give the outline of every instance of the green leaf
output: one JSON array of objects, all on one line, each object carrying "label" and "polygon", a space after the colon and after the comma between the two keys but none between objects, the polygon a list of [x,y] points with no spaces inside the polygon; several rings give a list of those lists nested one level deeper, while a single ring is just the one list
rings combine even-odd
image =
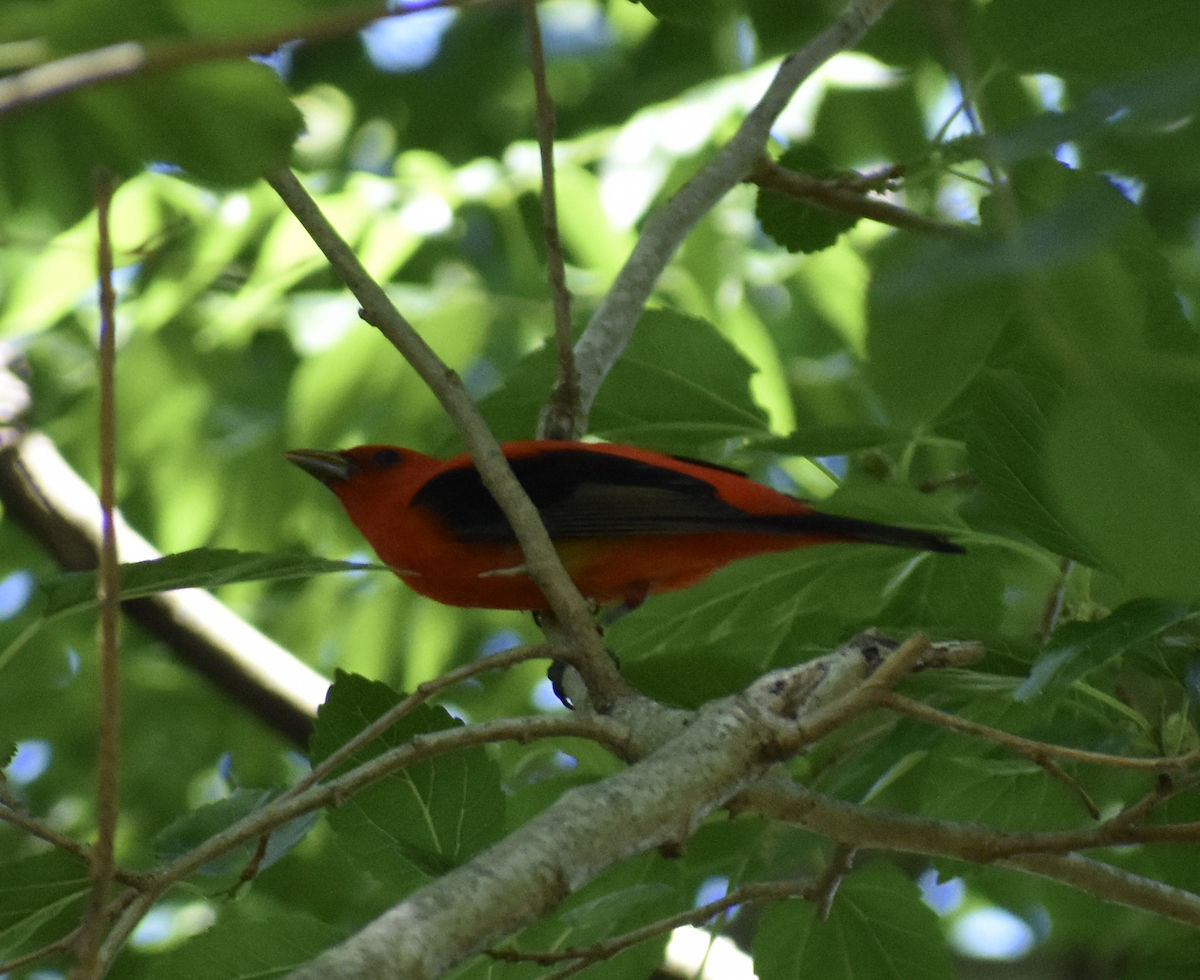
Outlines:
[{"label": "green leaf", "polygon": [[81,860],[56,850],[0,865],[0,958],[7,959],[19,953],[42,928],[82,900],[90,888],[88,869]]},{"label": "green leaf", "polygon": [[[1194,559],[1200,552],[1200,446],[1195,437],[1195,419],[1200,417],[1200,384],[1176,379],[1173,368],[1151,374],[1114,368],[1101,383],[1067,400],[1048,439],[1046,467],[1048,487],[1061,513],[1068,514],[1074,530],[1104,565],[1144,594],[1180,599],[1200,598],[1200,568]],[[1200,364],[1182,365],[1178,366],[1195,371]]]},{"label": "green leaf", "polygon": [[[790,252],[810,253],[832,246],[842,233],[854,227],[859,220],[858,216],[830,210],[812,205],[772,190],[760,188],[757,193],[756,215],[765,233]],[[822,180],[834,178],[838,173],[822,150],[810,143],[791,147],[777,162],[780,166]]]},{"label": "green leaf", "polygon": [[31,206],[41,195],[45,180],[65,181],[73,193],[61,218],[70,223],[86,213],[93,171],[99,166],[127,178],[151,162],[176,164],[194,178],[222,185],[243,185],[286,163],[302,121],[281,80],[268,67],[239,60],[196,65],[173,71],[133,77],[96,86],[0,117],[0,184],[13,189],[7,207]]},{"label": "green leaf", "polygon": [[[590,432],[609,440],[678,453],[696,453],[722,440],[764,435],[767,431],[767,415],[751,397],[749,383],[755,369],[709,322],[670,310],[650,310],[642,315],[631,342],[601,388],[590,416]],[[553,382],[555,359],[547,346],[526,358],[501,389],[481,401],[480,409],[500,440],[532,438],[538,415]]]},{"label": "green leaf", "polygon": [[1044,466],[1051,419],[1065,398],[1061,385],[1016,371],[987,369],[981,373],[970,388],[970,424],[968,430],[967,447],[972,469],[1005,520],[1048,550],[1095,566],[1099,563],[1085,542],[1074,532],[1069,519],[1047,488]]},{"label": "green leaf", "polygon": [[1056,629],[1025,680],[1013,695],[1020,702],[1040,694],[1054,694],[1118,657],[1132,646],[1151,639],[1195,613],[1194,609],[1184,605],[1151,599],[1138,599],[1125,604],[1098,622],[1067,622]]},{"label": "green leaf", "polygon": [[982,238],[972,243],[917,240],[898,234],[882,245],[868,295],[868,374],[895,423],[908,426],[932,419],[963,391],[984,363],[1008,315],[1013,299],[1007,271],[1007,247]]},{"label": "green leaf", "polygon": [[151,980],[270,980],[287,975],[345,937],[345,933],[305,912],[258,900],[224,903],[219,921],[209,929],[176,948],[153,957],[148,974]]},{"label": "green leaf", "polygon": [[1122,74],[1154,64],[1166,64],[1196,57],[1196,38],[1200,36],[1200,8],[1189,0],[1161,0],[1131,4],[1121,0],[1067,0],[1049,4],[1036,0],[993,0],[984,10],[982,35],[1012,70],[1024,73],[1046,72],[1068,79],[1091,79]]},{"label": "green leaf", "polygon": [[[341,846],[381,880],[391,879],[400,887],[412,887],[416,881],[443,873],[497,840],[503,831],[505,805],[497,767],[481,746],[421,761],[385,777],[353,796],[346,804],[330,812],[329,821],[338,833]],[[383,684],[339,671],[325,703],[320,709],[310,748],[313,763],[317,764],[366,725],[399,702],[401,696]],[[421,705],[355,756],[349,765],[362,763],[393,747],[407,743],[418,734],[456,728],[462,725],[441,707]]]},{"label": "green leaf", "polygon": [[755,442],[753,448],[787,455],[820,456],[830,456],[846,454],[904,440],[906,433],[901,429],[863,423],[859,424],[809,426],[798,429],[789,435]]},{"label": "green leaf", "polygon": [[[169,862],[181,856],[269,803],[275,794],[268,790],[237,788],[228,797],[200,807],[176,821],[159,833],[155,843],[155,853],[160,862]],[[264,870],[285,855],[307,835],[318,819],[318,813],[310,813],[288,822],[272,832],[259,868]],[[254,840],[241,844],[198,869],[200,874],[214,876],[239,873],[251,862],[259,843]]]},{"label": "green leaf", "polygon": [[1143,127],[1157,128],[1163,119],[1181,118],[1200,98],[1200,63],[1192,62],[1182,66],[1173,64],[1161,70],[1093,89],[1077,99],[1068,111],[1036,115],[1002,132],[990,134],[987,139],[972,135],[954,141],[954,155],[962,154],[962,159],[979,159],[985,148],[991,159],[1010,165],[1038,154],[1050,153],[1067,141],[1100,140],[1142,135]]},{"label": "green leaf", "polygon": [[832,980],[946,980],[953,975],[951,959],[935,913],[921,900],[918,888],[894,866],[880,861],[852,874],[840,885],[827,920],[819,921],[814,904],[793,899],[768,908],[757,929],[753,947],[755,974],[762,980],[805,980],[810,977]]},{"label": "green leaf", "polygon": [[[338,561],[298,554],[241,552],[231,549],[196,549],[146,561],[119,565],[121,599],[134,599],[183,588],[214,588],[231,583],[301,578],[333,572],[384,569],[380,566]],[[69,573],[44,580],[39,585],[37,597],[27,608],[27,614],[0,632],[5,638],[12,637],[0,652],[0,669],[47,623],[63,616],[93,608],[97,605],[97,571]]]},{"label": "green leaf", "polygon": [[924,790],[919,805],[921,814],[938,819],[977,822],[1007,832],[1075,828],[1088,819],[1088,813],[1079,795],[1034,762],[1009,755],[994,757],[981,755],[979,749],[956,756],[939,753],[931,755],[923,768]]},{"label": "green leaf", "polygon": [[643,6],[657,18],[663,21],[677,23],[695,28],[706,28],[719,19],[723,9],[728,5],[725,0],[642,0]]},{"label": "green leaf", "polygon": [[[383,567],[331,560],[306,555],[242,552],[231,549],[196,549],[146,561],[120,565],[120,591],[122,599],[137,598],[182,588],[199,588],[212,589],[232,583],[308,577],[317,574],[346,571],[358,571]],[[97,572],[90,571],[67,574],[41,583],[45,596],[44,616],[55,616],[91,607],[96,604]]]}]

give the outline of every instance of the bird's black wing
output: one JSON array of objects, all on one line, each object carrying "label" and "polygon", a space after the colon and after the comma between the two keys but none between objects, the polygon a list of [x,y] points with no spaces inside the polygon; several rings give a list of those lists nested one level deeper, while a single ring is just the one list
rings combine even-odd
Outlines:
[{"label": "bird's black wing", "polygon": [[[963,552],[962,548],[937,534],[815,512],[792,515],[752,515],[720,498],[712,484],[696,476],[618,455],[575,448],[549,451],[509,461],[515,475],[539,511],[550,537],[555,540],[738,531],[752,533],[810,535],[951,553]],[[437,515],[458,540],[466,542],[514,542],[513,530],[472,464],[445,471],[429,481],[413,496],[412,505],[426,508]],[[739,472],[691,460],[686,462],[741,476]]]}]

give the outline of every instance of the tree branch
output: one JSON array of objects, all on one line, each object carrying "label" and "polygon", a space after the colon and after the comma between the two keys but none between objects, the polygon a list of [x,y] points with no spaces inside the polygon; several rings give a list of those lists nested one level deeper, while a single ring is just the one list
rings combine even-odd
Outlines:
[{"label": "tree branch", "polygon": [[753,882],[732,890],[719,899],[590,946],[542,952],[527,952],[516,950],[489,950],[488,957],[503,962],[530,962],[542,965],[580,961],[580,966],[611,958],[623,950],[662,935],[684,925],[700,926],[714,917],[736,906],[755,902],[801,898],[812,900],[820,895],[825,876],[819,881],[811,878],[783,881]]},{"label": "tree branch", "polygon": [[1200,761],[1200,748],[1182,756],[1145,758],[1128,757],[1071,748],[1024,738],[984,724],[968,720],[892,692],[884,700],[885,706],[906,716],[989,741],[1018,751],[1040,765],[1048,757],[1103,766],[1163,772],[1183,771]]},{"label": "tree branch", "polygon": [[1077,888],[1100,899],[1150,911],[1200,928],[1200,896],[1068,852],[1080,849],[1167,839],[1200,841],[1200,825],[1122,827],[1117,834],[1113,820],[1087,831],[1009,834],[984,827],[873,810],[827,797],[779,776],[750,788],[731,803],[731,809],[792,822],[829,838],[863,848],[876,848],[949,858],[976,864],[994,864],[1030,871]]},{"label": "tree branch", "polygon": [[827,210],[866,218],[898,228],[921,233],[965,239],[979,238],[980,230],[972,225],[947,222],[928,217],[895,205],[848,186],[845,182],[837,179],[823,180],[781,166],[764,156],[754,166],[747,179],[761,188],[781,194]]},{"label": "tree branch", "polygon": [[801,83],[833,55],[856,44],[894,0],[853,0],[840,16],[804,48],[785,58],[763,97],[743,121],[733,138],[658,211],[647,220],[635,247],[575,347],[583,414],[572,431],[575,436],[586,432],[586,419],[601,384],[627,345],[644,306],[665,267],[693,226],[732,188],[745,179],[763,152],[772,125]]},{"label": "tree branch", "polygon": [[705,705],[660,746],[642,745],[650,753],[628,769],[599,783],[568,790],[551,806],[473,860],[445,874],[387,912],[356,934],[290,975],[290,980],[390,980],[415,976],[433,978],[553,909],[567,896],[614,863],[660,845],[685,841],[704,817],[766,773],[785,753],[798,751],[835,725],[835,715],[844,723],[879,702],[882,684],[892,683],[917,660],[928,641],[912,640],[891,656],[870,638],[858,638],[835,652],[799,666],[766,674],[742,693]]}]

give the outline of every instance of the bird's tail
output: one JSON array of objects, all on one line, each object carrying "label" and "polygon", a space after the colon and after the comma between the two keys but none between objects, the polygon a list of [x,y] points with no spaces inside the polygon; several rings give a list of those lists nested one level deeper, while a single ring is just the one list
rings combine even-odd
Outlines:
[{"label": "bird's tail", "polygon": [[899,527],[853,518],[817,512],[811,512],[789,519],[791,533],[808,534],[836,541],[870,543],[943,553],[962,554],[966,549],[942,535],[931,532]]}]

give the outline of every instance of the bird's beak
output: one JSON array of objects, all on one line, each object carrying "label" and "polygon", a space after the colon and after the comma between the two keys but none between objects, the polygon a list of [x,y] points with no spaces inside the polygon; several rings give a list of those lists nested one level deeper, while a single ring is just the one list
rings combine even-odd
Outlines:
[{"label": "bird's beak", "polygon": [[332,489],[349,479],[356,468],[342,453],[324,450],[304,449],[285,452],[285,457],[292,463]]}]

